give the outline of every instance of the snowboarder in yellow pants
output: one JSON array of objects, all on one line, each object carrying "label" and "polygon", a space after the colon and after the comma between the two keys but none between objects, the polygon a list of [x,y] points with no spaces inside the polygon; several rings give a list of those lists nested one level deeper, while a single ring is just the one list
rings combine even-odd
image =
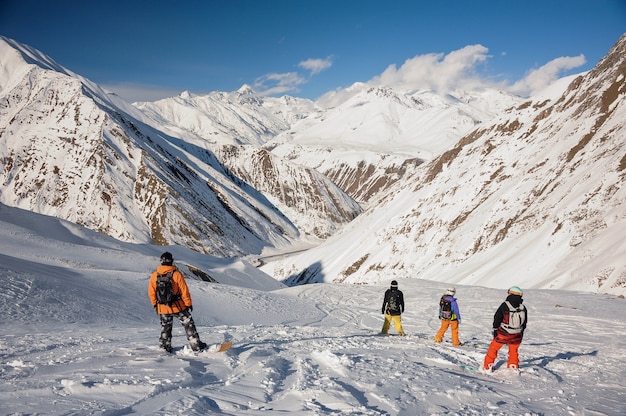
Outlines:
[{"label": "snowboarder in yellow pants", "polygon": [[398,284],[396,280],[392,280],[390,288],[386,290],[382,307],[382,312],[385,316],[383,327],[380,333],[387,334],[389,330],[392,320],[396,330],[400,335],[405,336],[402,326],[401,319],[401,315],[404,311],[404,304],[403,293],[398,288]]},{"label": "snowboarder in yellow pants", "polygon": [[399,315],[395,315],[385,314],[383,327],[381,332],[384,334],[387,334],[389,330],[392,321],[393,323],[396,331],[403,336],[405,335],[404,331],[403,330],[401,320],[401,316]]}]

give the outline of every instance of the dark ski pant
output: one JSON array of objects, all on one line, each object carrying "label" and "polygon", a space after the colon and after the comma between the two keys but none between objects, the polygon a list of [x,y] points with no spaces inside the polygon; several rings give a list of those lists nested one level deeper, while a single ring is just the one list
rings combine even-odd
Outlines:
[{"label": "dark ski pant", "polygon": [[194,321],[188,309],[184,309],[186,310],[172,314],[161,314],[160,317],[161,326],[160,343],[161,348],[171,349],[171,343],[173,323],[174,317],[177,317],[181,322],[185,330],[187,338],[192,349],[195,350],[199,349],[200,340]]}]

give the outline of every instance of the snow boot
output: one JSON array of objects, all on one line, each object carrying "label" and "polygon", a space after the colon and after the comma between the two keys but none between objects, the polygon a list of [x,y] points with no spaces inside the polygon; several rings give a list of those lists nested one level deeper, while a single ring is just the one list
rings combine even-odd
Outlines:
[{"label": "snow boot", "polygon": [[201,341],[198,341],[197,345],[195,345],[192,349],[197,352],[199,352],[204,350],[207,348],[207,344]]}]

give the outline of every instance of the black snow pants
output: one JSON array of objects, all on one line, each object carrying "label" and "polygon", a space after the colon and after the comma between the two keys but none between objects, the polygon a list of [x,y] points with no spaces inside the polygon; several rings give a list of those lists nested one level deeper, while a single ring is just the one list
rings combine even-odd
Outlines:
[{"label": "black snow pants", "polygon": [[172,314],[161,314],[160,317],[161,327],[160,342],[160,346],[168,350],[171,350],[171,343],[173,323],[173,318],[176,317],[180,320],[185,330],[190,346],[194,351],[199,349],[201,343],[199,337],[194,321],[189,310],[187,309],[180,312]]}]

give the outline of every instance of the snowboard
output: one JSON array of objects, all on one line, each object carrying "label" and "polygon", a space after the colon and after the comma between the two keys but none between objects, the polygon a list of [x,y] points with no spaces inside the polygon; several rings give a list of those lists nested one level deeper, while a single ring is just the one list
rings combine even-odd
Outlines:
[{"label": "snowboard", "polygon": [[207,352],[224,352],[228,350],[232,347],[232,341],[228,341],[220,344],[215,344],[209,345],[202,351]]},{"label": "snowboard", "polygon": [[498,379],[507,380],[513,380],[521,376],[521,370],[517,369],[513,369],[505,368],[500,370],[494,371],[484,371],[481,366],[458,365],[463,373],[464,372],[483,375],[487,377],[493,377]]},{"label": "snowboard", "polygon": [[477,372],[485,374],[492,374],[481,369],[481,367],[477,366],[459,365],[460,369],[466,372]]},{"label": "snowboard", "polygon": [[210,354],[215,353],[224,352],[228,350],[232,347],[232,342],[228,341],[223,343],[209,344],[202,350],[194,351],[186,345],[181,348],[174,348],[172,353],[179,356],[196,356],[209,353]]}]

